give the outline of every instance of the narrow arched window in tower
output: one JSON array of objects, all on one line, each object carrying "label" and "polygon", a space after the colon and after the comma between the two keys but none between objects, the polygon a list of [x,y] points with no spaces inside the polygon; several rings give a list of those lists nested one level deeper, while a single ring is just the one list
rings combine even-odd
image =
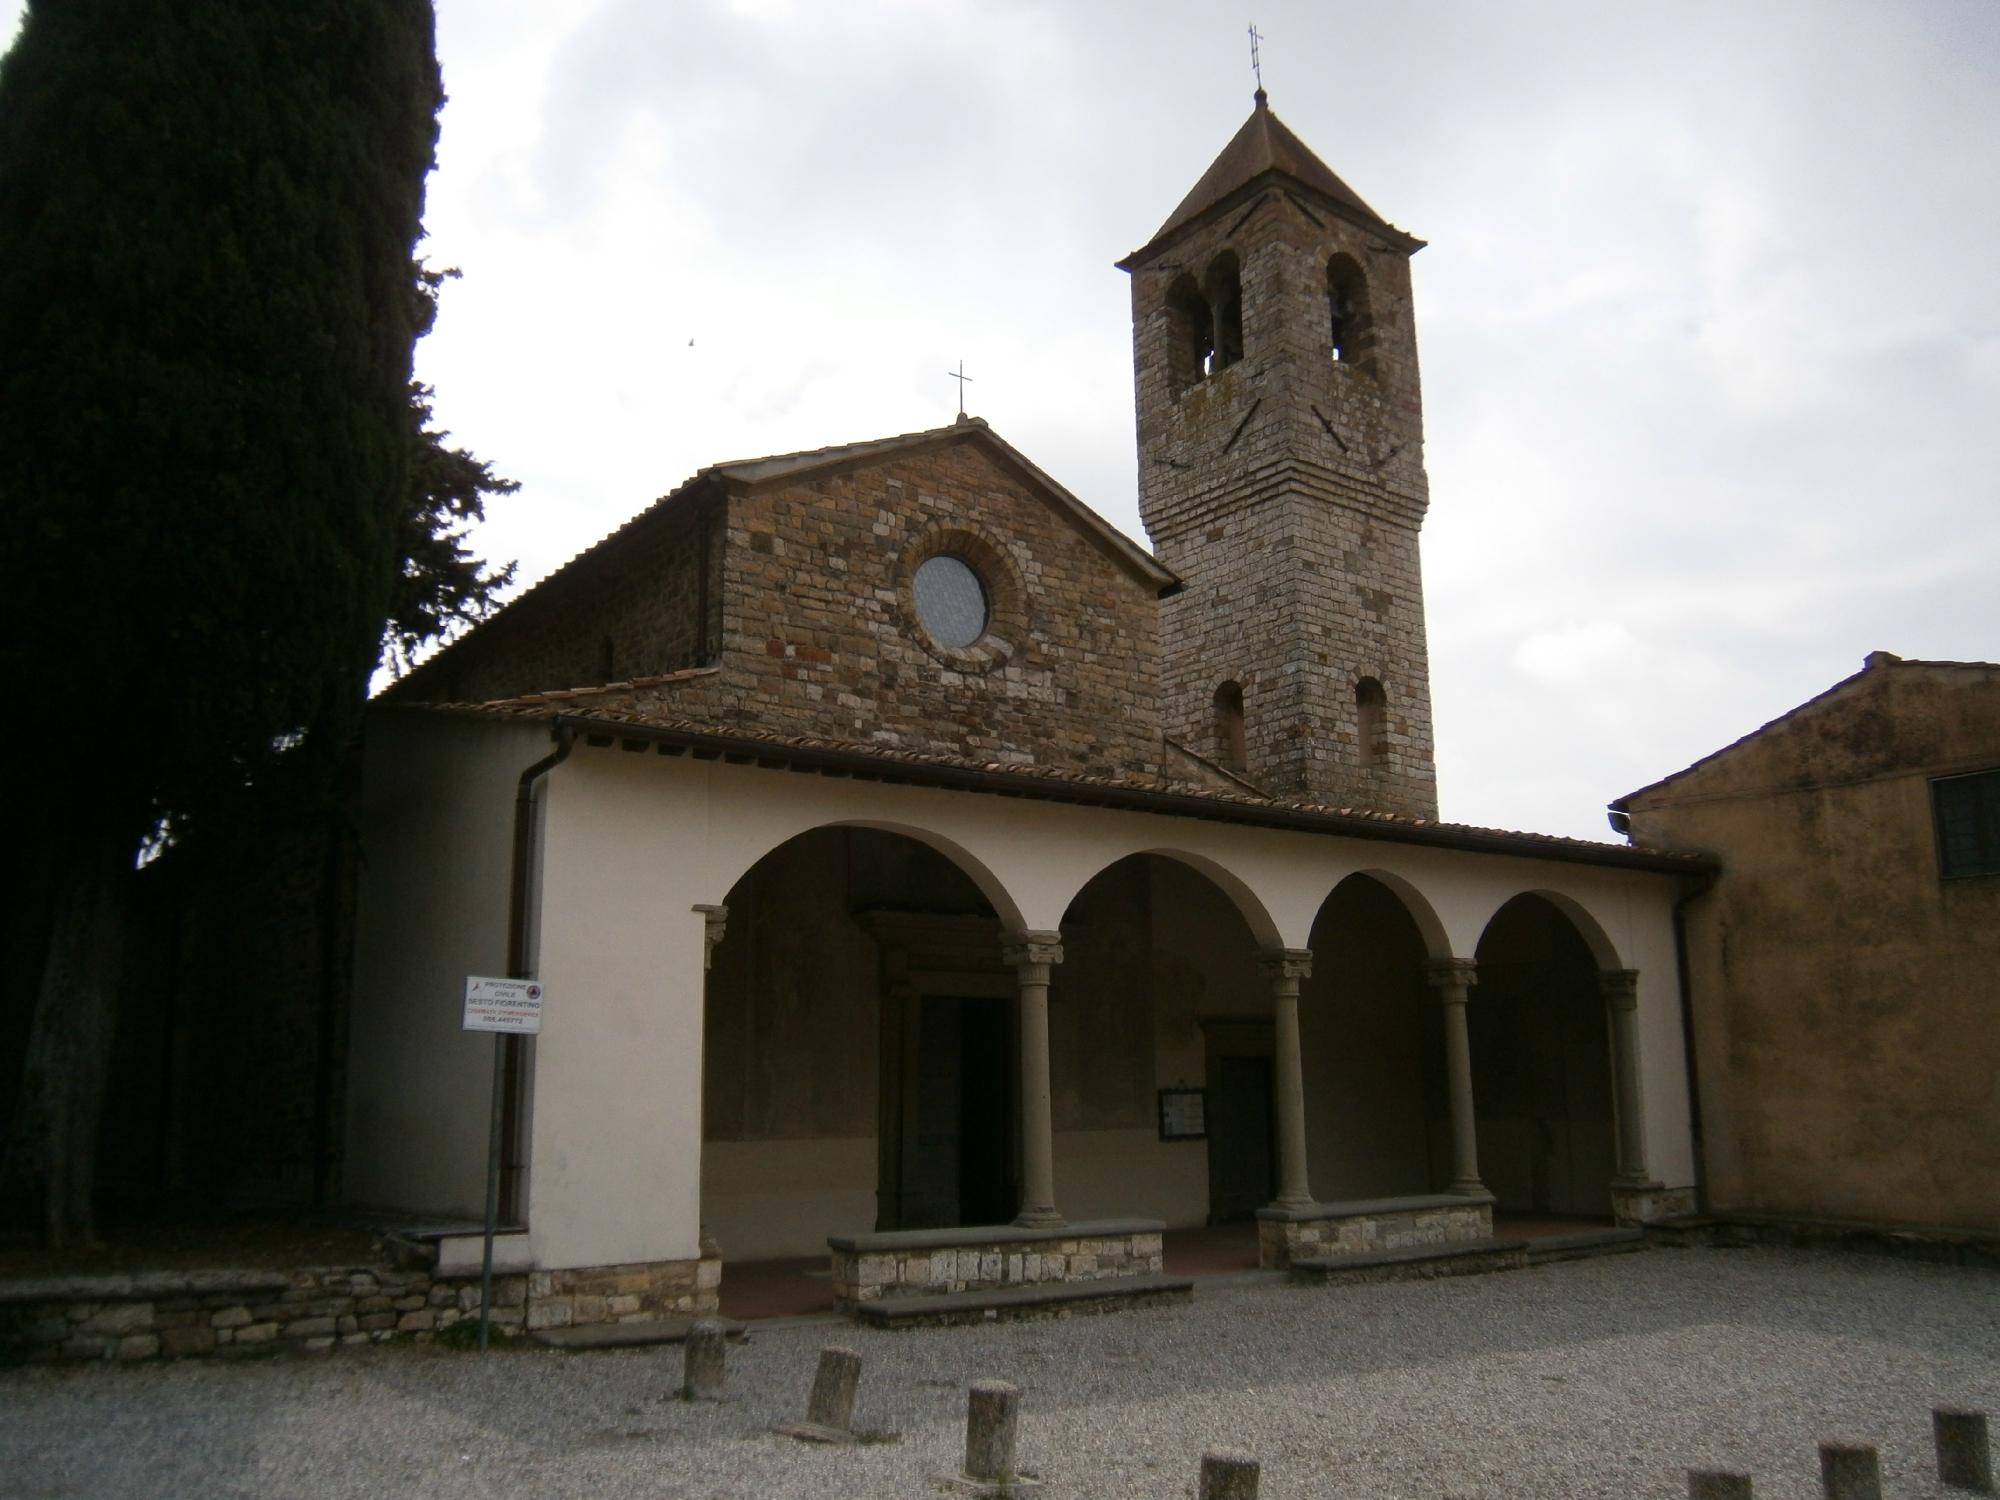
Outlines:
[{"label": "narrow arched window in tower", "polygon": [[1209,374],[1242,360],[1244,349],[1239,261],[1233,251],[1225,251],[1212,262],[1204,279],[1204,290],[1214,323],[1214,352],[1209,368]]},{"label": "narrow arched window in tower", "polygon": [[1243,694],[1240,684],[1233,680],[1222,682],[1215,691],[1213,705],[1215,756],[1218,761],[1231,770],[1243,774],[1247,769],[1247,750]]},{"label": "narrow arched window in tower", "polygon": [[1196,383],[1208,373],[1215,351],[1213,320],[1208,303],[1191,274],[1182,274],[1169,288],[1166,299],[1170,388],[1176,393]]},{"label": "narrow arched window in tower", "polygon": [[599,648],[598,675],[600,683],[608,683],[613,680],[616,662],[615,644],[610,636],[605,636],[600,639]]},{"label": "narrow arched window in tower", "polygon": [[1366,768],[1380,765],[1386,757],[1386,693],[1380,681],[1372,677],[1363,677],[1357,684],[1355,690],[1357,729],[1357,756],[1360,767]]},{"label": "narrow arched window in tower", "polygon": [[1327,265],[1327,286],[1333,358],[1339,363],[1362,363],[1372,350],[1371,323],[1365,278],[1359,265],[1345,253],[1333,255]]}]

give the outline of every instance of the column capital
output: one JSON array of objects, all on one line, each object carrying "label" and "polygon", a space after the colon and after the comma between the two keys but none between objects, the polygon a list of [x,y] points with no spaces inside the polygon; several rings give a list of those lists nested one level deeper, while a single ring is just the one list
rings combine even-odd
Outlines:
[{"label": "column capital", "polygon": [[1063,960],[1062,938],[1060,931],[1020,931],[1003,934],[1003,961],[1009,966],[1018,969],[1026,966],[1060,964]]},{"label": "column capital", "polygon": [[1627,1010],[1636,1008],[1639,971],[1634,969],[1600,970],[1598,977],[1599,994],[1612,1008]]},{"label": "column capital", "polygon": [[1295,982],[1311,977],[1313,952],[1306,949],[1269,949],[1260,952],[1257,959],[1260,972],[1267,980]]},{"label": "column capital", "polygon": [[726,905],[696,904],[690,909],[704,918],[704,972],[711,968],[715,948],[725,937],[728,911]]},{"label": "column capital", "polygon": [[1447,992],[1441,997],[1448,1003],[1464,1003],[1466,999],[1465,991],[1477,983],[1477,964],[1475,960],[1457,957],[1428,960],[1425,965],[1425,978],[1430,987]]}]

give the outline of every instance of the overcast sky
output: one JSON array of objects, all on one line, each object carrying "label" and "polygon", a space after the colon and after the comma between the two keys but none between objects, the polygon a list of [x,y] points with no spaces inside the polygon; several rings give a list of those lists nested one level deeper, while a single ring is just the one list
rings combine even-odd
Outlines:
[{"label": "overcast sky", "polygon": [[947,369],[964,359],[970,409],[1115,524],[1144,539],[1136,517],[1128,285],[1112,261],[1146,241],[1250,111],[1247,22],[1257,20],[1273,110],[1388,220],[1431,242],[1414,263],[1432,501],[1424,548],[1442,815],[1456,821],[1605,838],[1603,803],[1707,753],[1854,671],[1872,648],[1926,658],[2000,659],[2000,21],[1997,0],[1606,3],[1594,0],[1445,0],[1399,5],[837,0],[440,0],[439,46],[449,98],[427,216],[432,262],[463,270],[418,358],[444,426],[524,488],[495,507],[480,543],[537,579],[707,463],[939,426],[957,410]]}]

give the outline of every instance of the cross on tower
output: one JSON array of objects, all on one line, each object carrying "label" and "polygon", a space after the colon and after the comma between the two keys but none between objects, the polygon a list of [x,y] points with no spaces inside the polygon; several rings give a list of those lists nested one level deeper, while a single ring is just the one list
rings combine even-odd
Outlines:
[{"label": "cross on tower", "polygon": [[947,377],[957,380],[959,384],[959,407],[958,416],[962,419],[966,416],[964,394],[964,385],[974,379],[963,373],[963,362],[961,359],[956,372],[947,372]]},{"label": "cross on tower", "polygon": [[1259,47],[1262,37],[1253,21],[1248,29],[1250,41],[1251,57],[1258,93],[1263,93]]}]

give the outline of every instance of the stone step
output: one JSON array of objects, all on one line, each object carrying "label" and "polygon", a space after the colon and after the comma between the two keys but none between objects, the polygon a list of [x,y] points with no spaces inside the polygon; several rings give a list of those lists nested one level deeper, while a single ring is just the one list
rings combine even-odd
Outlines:
[{"label": "stone step", "polygon": [[1518,1239],[1484,1238],[1476,1240],[1432,1244],[1369,1252],[1351,1252],[1293,1260],[1290,1267],[1290,1280],[1305,1284],[1321,1284],[1418,1279],[1522,1268],[1528,1263],[1528,1241]]},{"label": "stone step", "polygon": [[1184,1303],[1192,1296],[1192,1280],[1149,1275],[1102,1278],[1083,1282],[1046,1283],[957,1293],[882,1297],[858,1304],[852,1311],[857,1320],[869,1326],[887,1328],[942,1326],[1099,1312]]},{"label": "stone step", "polygon": [[1646,1232],[1638,1228],[1606,1228],[1538,1238],[1528,1241],[1527,1263],[1533,1265],[1605,1255],[1635,1252],[1647,1248]]},{"label": "stone step", "polygon": [[[544,1329],[528,1335],[533,1341],[554,1348],[576,1351],[624,1348],[684,1343],[692,1319],[683,1315],[665,1318]],[[744,1325],[729,1319],[716,1319],[723,1324],[728,1340],[739,1341],[745,1337]]]}]

